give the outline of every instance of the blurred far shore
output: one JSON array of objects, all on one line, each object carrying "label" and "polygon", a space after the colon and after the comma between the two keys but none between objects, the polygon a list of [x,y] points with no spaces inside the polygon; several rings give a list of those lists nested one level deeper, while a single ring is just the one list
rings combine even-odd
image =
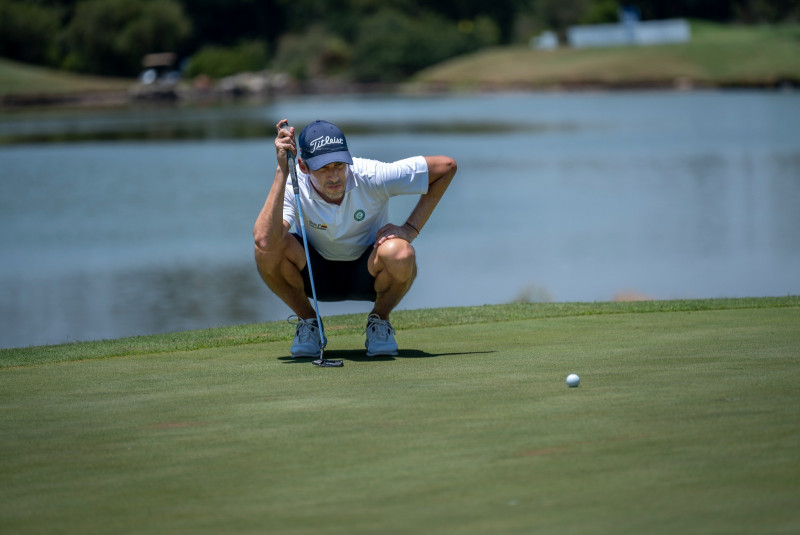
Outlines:
[{"label": "blurred far shore", "polygon": [[[377,58],[374,66],[359,65],[352,52],[341,51],[341,57],[297,52],[294,64],[284,57],[294,48],[284,44],[270,57],[265,45],[246,43],[231,47],[205,47],[190,56],[158,51],[140,55],[137,76],[91,74],[0,57],[0,109],[55,106],[80,107],[115,107],[141,103],[212,104],[239,101],[261,102],[287,95],[322,94],[490,92],[501,91],[570,91],[630,89],[672,89],[679,90],[733,88],[792,90],[800,89],[800,22],[784,22],[776,24],[728,24],[679,18],[643,21],[637,11],[619,11],[617,23],[571,25],[558,32],[544,29],[521,43],[501,44],[498,38],[484,38],[460,52],[430,65],[389,58]],[[475,33],[475,22],[460,23],[461,32]],[[383,64],[388,76],[378,76]]]}]

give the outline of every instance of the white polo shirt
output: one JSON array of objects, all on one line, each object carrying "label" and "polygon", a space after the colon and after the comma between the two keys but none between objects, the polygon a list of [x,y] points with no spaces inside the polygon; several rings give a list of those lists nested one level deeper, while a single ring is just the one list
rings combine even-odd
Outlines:
[{"label": "white polo shirt", "polygon": [[[377,231],[388,222],[388,201],[390,197],[401,195],[426,194],[428,190],[428,170],[426,160],[422,155],[389,163],[353,157],[353,164],[346,167],[346,187],[343,200],[339,205],[326,202],[311,185],[309,176],[297,170],[302,209],[308,241],[325,259],[337,261],[356,260],[371,245],[376,241]],[[283,219],[299,231],[299,225],[296,221],[296,212],[294,191],[289,178],[286,187],[283,208]]]}]

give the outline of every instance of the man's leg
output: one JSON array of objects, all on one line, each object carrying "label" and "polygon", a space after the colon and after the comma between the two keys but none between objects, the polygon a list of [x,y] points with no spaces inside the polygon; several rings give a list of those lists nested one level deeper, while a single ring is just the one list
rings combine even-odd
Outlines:
[{"label": "man's leg", "polygon": [[281,243],[275,249],[265,250],[255,247],[255,258],[259,274],[268,286],[283,302],[287,304],[298,317],[304,320],[315,318],[315,312],[305,292],[303,279],[301,273],[306,264],[305,251],[297,239],[291,234],[287,233]]},{"label": "man's leg", "polygon": [[402,239],[391,239],[386,241],[373,251],[370,256],[368,266],[370,274],[376,279],[374,285],[377,295],[371,314],[376,314],[383,320],[388,320],[389,314],[400,302],[410,288],[417,274],[416,260],[414,248],[410,243]]}]

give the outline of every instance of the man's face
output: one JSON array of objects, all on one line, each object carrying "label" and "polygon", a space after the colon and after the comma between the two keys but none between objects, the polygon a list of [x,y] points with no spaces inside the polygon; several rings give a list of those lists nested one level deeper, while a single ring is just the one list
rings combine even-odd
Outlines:
[{"label": "man's face", "polygon": [[308,169],[312,183],[317,191],[326,201],[338,204],[344,197],[346,185],[346,164],[342,162],[333,162],[315,171]]}]

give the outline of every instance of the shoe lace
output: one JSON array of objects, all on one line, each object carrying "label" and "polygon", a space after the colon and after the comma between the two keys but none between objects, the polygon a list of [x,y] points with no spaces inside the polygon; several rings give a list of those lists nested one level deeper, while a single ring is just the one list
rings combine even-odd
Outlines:
[{"label": "shoe lace", "polygon": [[368,318],[367,326],[364,333],[368,334],[371,330],[379,340],[384,341],[388,339],[390,334],[393,335],[395,332],[392,326],[388,320],[383,320],[376,314],[371,314]]},{"label": "shoe lace", "polygon": [[300,342],[305,342],[311,339],[317,328],[317,324],[315,319],[311,319],[305,320],[295,315],[288,318],[287,322],[296,326],[296,335]]}]

